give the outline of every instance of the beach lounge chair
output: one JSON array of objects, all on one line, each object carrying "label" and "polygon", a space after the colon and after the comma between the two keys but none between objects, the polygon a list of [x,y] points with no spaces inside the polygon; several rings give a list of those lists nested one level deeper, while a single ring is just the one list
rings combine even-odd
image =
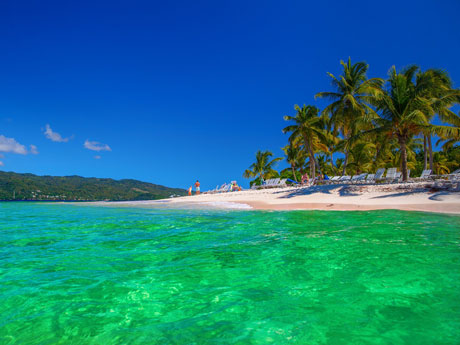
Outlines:
[{"label": "beach lounge chair", "polygon": [[226,187],[226,184],[221,185],[220,187],[216,187],[216,193],[219,193],[223,191],[224,187]]},{"label": "beach lounge chair", "polygon": [[396,178],[397,180],[397,168],[389,168],[387,171],[386,175],[385,180],[389,182],[393,182]]},{"label": "beach lounge chair", "polygon": [[330,180],[325,180],[325,182],[324,180],[325,184],[332,184],[340,177],[338,176],[333,176],[328,179]]},{"label": "beach lounge chair", "polygon": [[231,188],[232,185],[230,184],[223,184],[219,190],[218,191],[219,193],[228,192]]},{"label": "beach lounge chair", "polygon": [[363,182],[365,181],[368,174],[369,173],[361,173],[358,178],[357,181],[358,182]]},{"label": "beach lounge chair", "polygon": [[377,170],[375,174],[375,180],[379,180],[382,179],[382,178],[384,174],[386,169],[385,168],[381,168]]},{"label": "beach lounge chair", "polygon": [[375,181],[375,174],[368,174],[366,178],[366,182],[369,183],[374,183]]},{"label": "beach lounge chair", "polygon": [[365,179],[367,175],[367,173],[360,173],[362,174],[355,175],[351,178],[351,182],[353,183],[357,183],[361,181],[365,180]]},{"label": "beach lounge chair", "polygon": [[352,183],[357,181],[359,179],[360,175],[353,175],[351,179],[351,181]]},{"label": "beach lounge chair", "polygon": [[[397,172],[396,175],[396,179],[398,182],[402,181],[402,172]],[[411,170],[409,168],[407,171],[407,176],[409,179],[410,175]]]},{"label": "beach lounge chair", "polygon": [[432,170],[428,169],[427,170],[423,170],[423,171],[419,179],[423,180],[425,179],[429,179],[429,178],[431,175]]},{"label": "beach lounge chair", "polygon": [[269,180],[265,180],[261,186],[261,188],[266,188],[270,186],[271,186],[272,182],[273,179],[267,179]]},{"label": "beach lounge chair", "polygon": [[287,183],[286,185],[287,179],[281,179],[279,182],[278,186],[281,187],[287,187]]},{"label": "beach lounge chair", "polygon": [[339,181],[340,181],[340,183],[348,182],[351,181],[351,176],[347,175],[345,175],[341,177]]},{"label": "beach lounge chair", "polygon": [[337,182],[340,178],[342,176],[335,176],[331,177],[328,181],[325,182],[328,184],[333,184]]},{"label": "beach lounge chair", "polygon": [[207,192],[209,194],[214,194],[218,192],[219,191],[219,187],[217,184],[216,188]]},{"label": "beach lounge chair", "polygon": [[453,172],[447,175],[448,180],[453,181],[455,181],[460,180],[460,169],[458,169]]}]

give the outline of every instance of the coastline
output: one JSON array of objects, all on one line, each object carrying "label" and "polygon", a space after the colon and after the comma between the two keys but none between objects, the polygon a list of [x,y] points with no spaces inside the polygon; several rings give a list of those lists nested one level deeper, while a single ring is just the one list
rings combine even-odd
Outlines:
[{"label": "coastline", "polygon": [[432,183],[421,182],[412,184],[352,185],[325,185],[309,187],[294,187],[258,190],[247,190],[243,191],[213,194],[204,194],[163,200],[165,204],[179,207],[186,204],[201,205],[212,204],[216,206],[228,204],[242,205],[230,208],[250,208],[258,210],[323,210],[346,211],[364,211],[388,209],[456,214],[460,214],[460,192],[439,189]]}]

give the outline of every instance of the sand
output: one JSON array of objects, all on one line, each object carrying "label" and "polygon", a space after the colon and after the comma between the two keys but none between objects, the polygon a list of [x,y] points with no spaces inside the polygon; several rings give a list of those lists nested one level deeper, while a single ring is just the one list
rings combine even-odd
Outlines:
[{"label": "sand", "polygon": [[384,184],[380,185],[326,185],[307,187],[299,187],[277,188],[261,190],[251,190],[213,194],[205,194],[168,199],[165,203],[178,206],[185,204],[209,205],[238,208],[250,208],[262,210],[369,210],[392,209],[460,214],[460,192],[457,187],[445,188],[434,183],[421,182],[417,183]]}]

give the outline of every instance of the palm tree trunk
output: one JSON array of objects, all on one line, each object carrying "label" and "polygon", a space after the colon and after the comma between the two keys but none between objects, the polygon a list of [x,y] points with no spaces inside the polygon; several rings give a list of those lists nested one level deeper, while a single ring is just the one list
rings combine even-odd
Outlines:
[{"label": "palm tree trunk", "polygon": [[424,163],[423,170],[426,170],[427,168],[427,161],[428,157],[427,152],[427,138],[425,134],[424,136]]},{"label": "palm tree trunk", "polygon": [[312,163],[312,177],[313,179],[316,175],[316,164],[314,156],[311,151],[310,149],[310,159]]},{"label": "palm tree trunk", "polygon": [[433,157],[432,146],[431,135],[428,135],[427,139],[428,143],[429,157],[429,166],[432,171],[433,169]]},{"label": "palm tree trunk", "polygon": [[291,167],[293,175],[295,182],[297,182],[296,176],[295,167],[292,163],[291,166]]},{"label": "palm tree trunk", "polygon": [[331,151],[330,158],[331,166],[333,175],[335,175],[335,167],[333,161],[333,154]]},{"label": "palm tree trunk", "polygon": [[348,161],[349,151],[347,150],[345,150],[345,156],[343,168],[342,172],[342,176],[344,176],[346,172],[347,163]]},{"label": "palm tree trunk", "polygon": [[400,150],[401,154],[402,169],[403,181],[407,181],[408,178],[407,173],[407,159],[406,142],[406,138],[402,137],[399,137]]},{"label": "palm tree trunk", "polygon": [[310,143],[307,137],[304,134],[304,142],[308,152],[310,156],[310,170],[311,178],[314,178],[315,176],[315,171],[316,163],[314,157],[313,151],[312,151]]}]

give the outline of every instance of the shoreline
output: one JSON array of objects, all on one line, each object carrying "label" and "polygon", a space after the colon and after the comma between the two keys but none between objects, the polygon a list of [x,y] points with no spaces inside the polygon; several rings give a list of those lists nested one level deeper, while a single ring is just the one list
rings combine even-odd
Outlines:
[{"label": "shoreline", "polygon": [[280,204],[270,204],[259,201],[260,202],[244,201],[234,201],[237,203],[249,205],[253,210],[275,210],[279,211],[308,210],[335,211],[364,211],[387,210],[392,210],[413,211],[452,214],[460,214],[459,204],[453,203],[444,203],[440,205],[415,204],[397,205],[372,205],[350,204],[341,204],[337,203],[333,204],[325,203],[302,203]]},{"label": "shoreline", "polygon": [[203,194],[176,198],[164,200],[164,203],[173,206],[214,204],[218,207],[227,204],[238,204],[242,206],[232,208],[250,208],[256,210],[323,210],[346,211],[367,211],[392,209],[396,210],[429,212],[453,214],[460,214],[460,192],[456,190],[439,189],[434,183],[421,182],[408,184],[403,183],[395,184],[369,185],[352,184],[332,185],[323,185],[308,187],[296,187],[280,188],[211,194]]}]

